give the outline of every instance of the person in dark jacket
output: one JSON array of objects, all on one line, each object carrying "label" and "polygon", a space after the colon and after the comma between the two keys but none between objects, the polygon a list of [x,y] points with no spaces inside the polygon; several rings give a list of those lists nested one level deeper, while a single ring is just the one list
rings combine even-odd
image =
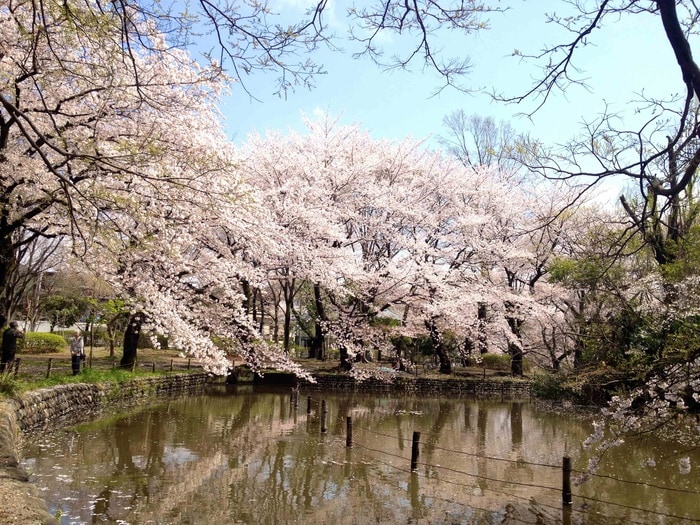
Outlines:
[{"label": "person in dark jacket", "polygon": [[24,336],[24,334],[19,328],[17,322],[12,321],[2,335],[2,343],[0,359],[0,373],[6,371],[6,369],[11,370],[15,357],[17,345],[17,340]]},{"label": "person in dark jacket", "polygon": [[84,355],[84,343],[81,331],[77,330],[73,332],[73,336],[70,342],[71,356],[71,361],[72,371],[73,375],[77,375],[80,371],[81,361]]}]

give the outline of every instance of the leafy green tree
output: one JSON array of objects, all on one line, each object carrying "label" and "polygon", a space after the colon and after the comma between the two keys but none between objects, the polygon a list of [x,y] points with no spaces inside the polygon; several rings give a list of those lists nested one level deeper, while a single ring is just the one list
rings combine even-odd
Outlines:
[{"label": "leafy green tree", "polygon": [[50,324],[50,331],[53,332],[56,327],[69,327],[87,319],[94,310],[95,303],[92,298],[82,296],[66,295],[58,293],[50,296],[45,299],[43,303],[43,309],[49,320]]},{"label": "leafy green tree", "polygon": [[115,357],[115,348],[126,328],[126,325],[129,319],[129,305],[125,300],[118,298],[111,298],[100,302],[97,309],[99,322],[105,325],[106,329],[109,352],[110,357]]}]

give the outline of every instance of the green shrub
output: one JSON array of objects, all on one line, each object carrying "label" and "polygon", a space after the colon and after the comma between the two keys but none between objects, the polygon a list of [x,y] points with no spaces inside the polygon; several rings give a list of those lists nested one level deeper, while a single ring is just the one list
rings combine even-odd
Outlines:
[{"label": "green shrub", "polygon": [[498,354],[486,353],[481,356],[483,368],[484,367],[488,369],[494,370],[511,371],[511,356],[504,354]]},{"label": "green shrub", "polygon": [[52,353],[59,352],[65,349],[67,346],[66,340],[60,335],[55,333],[35,332],[27,332],[23,339],[18,340],[18,351],[29,354]]},{"label": "green shrub", "polygon": [[556,400],[568,399],[572,397],[572,393],[569,386],[566,383],[566,379],[562,374],[542,373],[535,376],[531,384],[531,391],[534,396],[541,399]]}]

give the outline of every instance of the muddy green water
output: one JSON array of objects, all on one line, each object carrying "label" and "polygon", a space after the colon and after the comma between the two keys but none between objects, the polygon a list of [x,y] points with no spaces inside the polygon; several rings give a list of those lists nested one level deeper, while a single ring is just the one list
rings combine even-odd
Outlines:
[{"label": "muddy green water", "polygon": [[[584,470],[589,454],[580,444],[592,430],[591,421],[568,412],[552,413],[527,403],[453,399],[314,394],[309,415],[304,391],[295,409],[289,391],[263,391],[241,388],[157,403],[117,417],[43,435],[24,444],[24,465],[53,512],[61,514],[61,523],[160,524],[481,524],[524,523],[557,524],[700,523],[700,452],[649,437],[626,444],[608,454],[598,474],[618,478],[596,477],[573,489],[571,513],[561,511],[562,456],[570,455],[574,470]],[[410,473],[413,431],[420,432],[418,469]],[[346,448],[346,416],[352,416],[354,446]],[[327,433],[321,433],[321,398],[327,402]],[[689,457],[691,472],[682,474],[679,459]],[[645,465],[650,458],[656,461],[655,468]]]}]

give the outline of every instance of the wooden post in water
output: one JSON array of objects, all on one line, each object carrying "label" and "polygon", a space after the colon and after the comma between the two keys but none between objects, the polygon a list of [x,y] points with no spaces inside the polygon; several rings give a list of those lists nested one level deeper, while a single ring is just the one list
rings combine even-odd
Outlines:
[{"label": "wooden post in water", "polygon": [[571,480],[571,458],[567,456],[563,456],[562,483],[562,503],[565,505],[572,505]]},{"label": "wooden post in water", "polygon": [[153,362],[152,363],[152,372],[154,372],[155,374],[156,369],[156,365],[155,361]]},{"label": "wooden post in water", "polygon": [[188,358],[187,366],[187,370],[190,370],[191,366],[191,358]]},{"label": "wooden post in water", "polygon": [[48,361],[46,376],[46,379],[49,379],[51,375],[52,368],[52,364],[53,358],[49,358]]},{"label": "wooden post in water", "polygon": [[413,435],[412,444],[411,467],[411,471],[414,472],[417,470],[417,465],[419,454],[420,432],[414,431]]},{"label": "wooden post in water", "polygon": [[570,505],[563,505],[562,508],[562,525],[572,525],[572,506]]},{"label": "wooden post in water", "polygon": [[310,414],[311,414],[311,408],[312,398],[311,396],[307,396],[307,412],[306,410],[307,415]]},{"label": "wooden post in water", "polygon": [[347,421],[346,428],[347,426],[346,443],[346,447],[351,449],[353,440],[352,431],[352,418],[351,416],[347,416],[346,423]]},{"label": "wooden post in water", "polygon": [[170,364],[170,372],[173,372],[173,359],[171,359]]},{"label": "wooden post in water", "polygon": [[321,433],[326,433],[327,431],[326,422],[327,414],[327,410],[326,401],[322,399],[321,406]]}]

